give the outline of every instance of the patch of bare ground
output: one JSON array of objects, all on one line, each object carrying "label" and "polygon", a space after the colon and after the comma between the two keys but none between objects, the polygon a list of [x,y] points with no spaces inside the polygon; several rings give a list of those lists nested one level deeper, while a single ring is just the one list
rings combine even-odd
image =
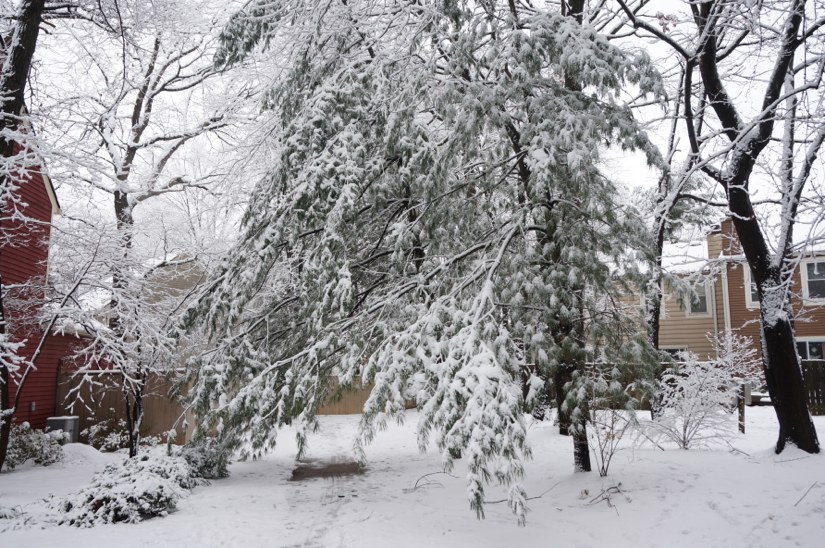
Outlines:
[{"label": "patch of bare ground", "polygon": [[334,459],[330,461],[315,460],[311,461],[299,461],[296,467],[293,471],[289,481],[300,481],[318,478],[332,478],[362,475],[366,472],[366,467],[354,461],[340,460]]}]

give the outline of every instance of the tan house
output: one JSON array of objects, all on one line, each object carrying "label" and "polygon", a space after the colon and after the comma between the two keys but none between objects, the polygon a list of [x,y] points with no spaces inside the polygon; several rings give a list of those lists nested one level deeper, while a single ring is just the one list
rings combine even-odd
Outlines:
[{"label": "tan house", "polygon": [[[678,278],[688,281],[693,290],[692,294],[677,292],[666,286],[660,332],[660,348],[667,351],[691,350],[702,359],[713,359],[717,355],[712,341],[715,334],[730,330],[750,338],[761,355],[761,342],[759,320],[759,302],[731,220],[726,219],[707,236],[706,241],[689,245],[679,259],[667,261]],[[795,319],[798,352],[802,359],[823,359],[825,350],[825,254],[811,253],[800,258],[792,279],[792,303]]]}]

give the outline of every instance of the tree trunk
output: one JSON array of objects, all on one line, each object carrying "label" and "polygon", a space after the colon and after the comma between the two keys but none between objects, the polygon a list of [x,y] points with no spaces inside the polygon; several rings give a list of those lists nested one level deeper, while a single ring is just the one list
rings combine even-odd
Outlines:
[{"label": "tree trunk", "polygon": [[[10,437],[10,433],[14,409],[9,408],[10,400],[10,377],[8,368],[5,366],[0,366],[0,471],[2,471],[7,454]],[[4,323],[0,323],[0,336],[5,330]],[[0,322],[2,322],[2,316],[0,316]]]},{"label": "tree trunk", "polygon": [[[782,268],[770,264],[767,259],[768,251],[766,243],[751,209],[751,216],[744,218],[734,217],[734,224],[757,286],[760,302],[760,320],[763,349],[763,363],[768,390],[779,422],[779,432],[776,448],[777,454],[783,450],[788,441],[807,452],[819,453],[819,445],[816,431],[808,410],[806,393],[801,368],[796,349],[793,314],[781,272]],[[740,190],[731,189],[731,204],[739,202],[737,194],[745,194]],[[777,301],[779,293],[785,295],[781,303]]]},{"label": "tree trunk", "polygon": [[[5,61],[0,79],[0,93],[3,99],[0,103],[0,129],[16,129],[19,123],[19,117],[24,105],[25,88],[38,38],[41,16],[44,8],[45,0],[23,0],[19,6],[14,29],[10,36]],[[11,408],[10,385],[10,373],[7,367],[0,365],[0,470],[2,470],[7,453],[14,410]],[[0,137],[0,154],[4,158],[12,158],[14,142]],[[2,298],[0,296],[0,337],[8,332]],[[0,203],[0,219],[2,219],[5,204]],[[5,178],[9,175],[1,172],[0,177]],[[2,282],[0,278],[0,295],[2,292]]]},{"label": "tree trunk", "polygon": [[[713,1],[692,6],[697,25],[703,38],[699,55],[699,67],[709,102],[720,121],[727,137],[732,142],[741,141],[732,150],[724,171],[716,176],[724,186],[737,235],[757,286],[761,305],[760,315],[763,346],[763,361],[768,387],[780,427],[776,451],[781,452],[788,441],[809,453],[819,453],[819,446],[816,431],[807,408],[801,368],[796,354],[794,326],[789,293],[784,290],[787,274],[782,273],[792,253],[791,235],[795,216],[783,220],[788,223],[787,240],[778,242],[779,249],[773,259],[764,234],[754,210],[749,191],[749,179],[759,156],[771,139],[776,118],[776,107],[787,75],[793,66],[794,52],[801,43],[798,34],[805,15],[805,1],[795,0],[787,11],[787,18],[782,28],[782,41],[776,56],[777,62],[768,81],[763,101],[764,111],[750,125],[743,122],[724,86],[717,66],[719,34]],[[693,152],[698,154],[697,144],[692,143]]]},{"label": "tree trunk", "polygon": [[783,450],[788,441],[804,451],[811,453],[819,453],[819,446],[816,431],[809,413],[804,382],[794,340],[794,330],[792,321],[785,319],[768,326],[763,319],[762,336],[766,381],[780,427],[776,448],[777,454]]},{"label": "tree trunk", "polygon": [[592,468],[591,465],[589,446],[586,429],[587,425],[587,419],[589,412],[587,403],[584,402],[579,405],[582,411],[579,419],[572,429],[573,434],[574,454],[574,470],[577,472],[590,472]]},{"label": "tree trunk", "polygon": [[[807,407],[807,398],[799,360],[796,352],[793,314],[788,293],[784,289],[788,280],[783,279],[783,267],[771,264],[769,250],[750,201],[745,184],[750,174],[750,169],[740,169],[738,175],[729,185],[729,203],[734,214],[733,223],[756,284],[760,301],[760,319],[763,349],[763,363],[768,390],[779,422],[779,432],[776,448],[777,453],[783,450],[788,441],[807,452],[819,453],[819,445],[816,431]],[[780,303],[778,295],[784,295]]]},{"label": "tree trunk", "polygon": [[142,387],[134,392],[136,393],[131,396],[124,386],[124,396],[126,411],[127,426],[129,437],[129,458],[136,457],[139,451],[140,437],[140,430],[144,413],[142,402]]},{"label": "tree trunk", "polygon": [[565,410],[564,402],[566,398],[567,392],[564,387],[572,381],[572,377],[573,367],[566,364],[561,364],[557,369],[553,377],[553,382],[555,390],[558,426],[560,435],[568,436],[571,432],[571,422],[570,413]]},{"label": "tree trunk", "polygon": [[[662,258],[664,238],[663,222],[662,221],[657,234],[657,255],[652,262],[655,272],[650,281],[654,286],[652,294],[646,292],[645,310],[648,329],[648,342],[658,355],[661,321],[662,291]],[[659,384],[655,384],[650,403],[650,409],[651,419],[656,420],[661,415],[661,393],[657,388]],[[662,373],[661,359],[660,358],[655,370],[655,381],[658,383]]]}]

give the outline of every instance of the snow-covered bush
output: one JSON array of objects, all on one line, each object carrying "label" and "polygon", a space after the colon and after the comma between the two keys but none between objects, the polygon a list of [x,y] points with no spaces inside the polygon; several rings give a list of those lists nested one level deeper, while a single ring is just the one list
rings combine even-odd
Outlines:
[{"label": "snow-covered bush", "polygon": [[713,345],[716,350],[717,356],[716,363],[730,373],[731,380],[741,384],[747,383],[761,391],[765,385],[765,377],[760,354],[755,343],[750,337],[742,335],[730,329],[726,329],[715,336],[709,334],[708,339]]},{"label": "snow-covered bush", "polygon": [[63,456],[62,444],[66,441],[67,435],[61,430],[46,432],[42,430],[32,429],[28,421],[12,426],[5,464],[10,470],[32,458],[35,463],[45,466],[53,464],[61,460]]},{"label": "snow-covered bush", "polygon": [[197,478],[202,478],[207,480],[225,478],[229,476],[228,466],[231,452],[225,445],[212,438],[204,438],[185,445],[180,452],[180,456],[188,463],[192,475]]},{"label": "snow-covered bush", "polygon": [[[80,432],[80,436],[88,442],[88,444],[103,452],[113,452],[130,447],[130,438],[126,421],[117,417],[115,410],[110,408],[106,418],[97,423],[92,425]],[[140,438],[140,445],[146,447],[156,447],[161,441],[159,436],[146,436]]]},{"label": "snow-covered bush", "polygon": [[601,477],[607,476],[610,465],[614,456],[618,450],[621,440],[634,423],[634,413],[619,409],[596,409],[590,411],[590,427],[587,431],[591,448],[597,468]]},{"label": "snow-covered bush", "polygon": [[661,413],[653,420],[648,423],[651,437],[659,437],[675,442],[682,450],[701,445],[707,445],[726,440],[734,430],[731,412],[735,406],[736,390],[741,380],[737,374],[720,362],[701,361],[692,352],[684,352],[679,354],[680,362],[676,362],[661,376]]},{"label": "snow-covered bush", "polygon": [[616,452],[623,437],[636,423],[635,411],[639,403],[638,398],[634,396],[636,384],[626,378],[618,366],[599,363],[589,365],[584,376],[587,395],[588,419],[589,427],[587,431],[590,446],[599,474],[603,477],[607,475],[612,459]]},{"label": "snow-covered bush", "polygon": [[81,431],[80,436],[88,442],[88,444],[103,452],[113,452],[129,446],[129,437],[125,420],[117,418],[113,409],[109,409],[109,413],[105,419]]},{"label": "snow-covered bush", "polygon": [[111,464],[94,476],[90,485],[61,501],[58,508],[62,515],[58,523],[82,527],[91,527],[102,524],[122,522],[135,523],[154,517],[166,515],[175,508],[177,503],[188,491],[198,483],[185,459],[178,455],[169,456],[160,451],[146,451],[141,455],[116,464]]}]

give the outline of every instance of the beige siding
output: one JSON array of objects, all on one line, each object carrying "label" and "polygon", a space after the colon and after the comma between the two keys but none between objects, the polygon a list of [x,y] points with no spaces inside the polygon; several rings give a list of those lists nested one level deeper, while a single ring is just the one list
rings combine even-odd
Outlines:
[{"label": "beige siding", "polygon": [[660,327],[660,348],[665,349],[679,348],[688,349],[697,354],[700,359],[710,359],[715,357],[715,352],[709,336],[713,336],[717,324],[714,314],[718,304],[718,284],[714,283],[708,286],[708,314],[690,314],[687,310],[687,303],[684,308],[680,304],[678,298],[671,291],[666,290],[665,308]]},{"label": "beige siding", "polygon": [[144,299],[150,303],[157,303],[168,297],[179,299],[185,296],[204,281],[205,275],[203,267],[196,260],[183,260],[178,262],[161,265],[146,276],[149,283],[149,293]]},{"label": "beige siding", "polygon": [[707,237],[708,258],[712,260],[718,258],[723,252],[723,236],[721,231],[710,233]]}]

